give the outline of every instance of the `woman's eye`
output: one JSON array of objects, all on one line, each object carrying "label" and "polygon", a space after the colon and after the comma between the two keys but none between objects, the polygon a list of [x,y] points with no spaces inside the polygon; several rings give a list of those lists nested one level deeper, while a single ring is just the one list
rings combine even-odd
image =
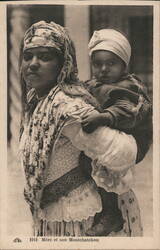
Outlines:
[{"label": "woman's eye", "polygon": [[48,53],[43,53],[39,55],[39,59],[43,61],[49,61],[53,59],[52,54]]},{"label": "woman's eye", "polygon": [[32,53],[26,52],[28,53],[24,53],[23,58],[25,61],[28,61],[32,59],[33,55]]}]

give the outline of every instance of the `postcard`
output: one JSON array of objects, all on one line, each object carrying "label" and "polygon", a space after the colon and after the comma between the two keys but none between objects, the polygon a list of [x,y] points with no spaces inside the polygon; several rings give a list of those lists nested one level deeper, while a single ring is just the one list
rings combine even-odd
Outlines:
[{"label": "postcard", "polygon": [[0,51],[1,64],[0,69],[1,84],[0,89],[0,105],[1,171],[0,214],[1,218],[0,235],[0,249],[112,249],[160,249],[160,171],[159,167],[160,161],[160,54],[160,3],[156,1],[112,1],[62,0],[36,1],[6,1],[0,2],[0,32],[1,36]]}]

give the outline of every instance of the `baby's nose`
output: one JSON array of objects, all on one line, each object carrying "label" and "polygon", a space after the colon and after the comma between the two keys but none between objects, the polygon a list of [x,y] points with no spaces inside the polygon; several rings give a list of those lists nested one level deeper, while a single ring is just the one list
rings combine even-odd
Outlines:
[{"label": "baby's nose", "polygon": [[101,68],[101,71],[104,72],[108,72],[109,71],[109,67],[105,64],[103,64]]}]

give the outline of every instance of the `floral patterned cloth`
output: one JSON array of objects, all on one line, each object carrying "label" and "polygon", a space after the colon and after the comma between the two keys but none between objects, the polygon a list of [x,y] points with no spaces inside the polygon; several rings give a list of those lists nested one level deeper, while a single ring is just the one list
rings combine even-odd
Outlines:
[{"label": "floral patterned cloth", "polygon": [[[129,237],[138,237],[143,236],[143,230],[140,213],[140,210],[137,198],[132,190],[129,190],[129,191],[125,193],[118,196],[118,201],[120,210],[122,211],[122,215],[124,220],[124,224],[123,229],[121,232],[117,233],[117,236],[121,234],[122,234],[121,236],[125,235]],[[116,237],[116,234],[115,235]]]}]

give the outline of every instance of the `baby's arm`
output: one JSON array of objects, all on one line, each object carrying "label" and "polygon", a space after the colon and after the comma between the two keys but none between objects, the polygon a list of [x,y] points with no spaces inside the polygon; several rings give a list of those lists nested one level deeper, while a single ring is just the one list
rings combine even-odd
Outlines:
[{"label": "baby's arm", "polygon": [[88,133],[91,133],[96,129],[101,126],[106,126],[117,129],[122,130],[133,128],[135,126],[137,117],[137,112],[136,105],[133,104],[130,100],[124,99],[117,99],[113,105],[106,109],[104,109],[104,112],[96,115],[89,115],[84,117],[82,121],[82,126],[84,131]]},{"label": "baby's arm", "polygon": [[102,91],[98,93],[97,98],[99,98],[102,106],[103,102],[103,113],[101,113],[97,116],[92,116],[84,117],[82,124],[84,131],[90,133],[94,131],[97,127],[102,126],[107,126],[130,133],[146,119],[151,110],[151,105],[149,100],[144,90],[143,85],[138,84],[137,80],[131,80],[126,79],[116,84],[116,86],[110,86],[110,90],[107,92],[108,86],[102,86],[101,90]]},{"label": "baby's arm", "polygon": [[135,129],[145,122],[151,114],[152,110],[152,107],[150,99],[148,96],[146,87],[144,85],[136,76],[132,74],[133,75],[128,75],[125,79],[115,84],[118,88],[113,89],[110,93],[110,98],[114,100],[113,105],[104,107],[104,110],[109,111],[110,111],[115,118],[115,122],[112,127],[120,129],[126,132],[127,129],[132,132]]},{"label": "baby's arm", "polygon": [[104,112],[112,114],[113,118],[113,122],[111,127],[117,129],[124,131],[134,128],[139,120],[137,119],[141,108],[141,103],[138,105],[126,98],[122,99],[117,99],[113,105],[106,109],[104,109]]}]

